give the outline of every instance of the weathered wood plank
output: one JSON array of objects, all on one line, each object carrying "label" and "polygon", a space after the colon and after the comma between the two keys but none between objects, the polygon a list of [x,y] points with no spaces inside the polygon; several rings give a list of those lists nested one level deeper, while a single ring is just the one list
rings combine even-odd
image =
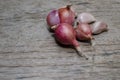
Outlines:
[{"label": "weathered wood plank", "polygon": [[[120,1],[118,0],[91,0],[93,1],[85,0],[31,0],[0,0],[0,80],[120,80],[120,13],[119,15],[120,9]],[[92,47],[87,43],[80,42],[83,52],[89,56],[89,60],[88,61],[83,58],[79,57],[74,49],[69,47],[70,48],[59,46],[55,41],[53,36],[53,33],[50,33],[47,29],[47,25],[45,19],[48,12],[52,10],[60,7],[65,5],[67,4],[73,4],[73,5],[78,13],[83,12],[89,12],[95,15],[95,16],[98,20],[102,20],[106,22],[107,23],[109,27],[109,31],[103,33],[99,35],[95,35],[95,41],[93,41],[97,44],[93,47]]]}]

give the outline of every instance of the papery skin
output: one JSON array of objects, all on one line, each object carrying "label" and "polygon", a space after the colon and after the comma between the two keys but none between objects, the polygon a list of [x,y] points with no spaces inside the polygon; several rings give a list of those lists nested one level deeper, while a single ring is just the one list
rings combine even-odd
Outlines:
[{"label": "papery skin", "polygon": [[108,30],[108,26],[105,22],[101,21],[99,21],[95,22],[92,26],[91,24],[92,34],[96,34],[96,35]]},{"label": "papery skin", "polygon": [[95,18],[92,14],[85,12],[78,14],[77,19],[78,22],[85,23],[89,24],[95,22],[97,20]]},{"label": "papery skin", "polygon": [[72,26],[66,23],[62,23],[56,26],[58,27],[55,29],[55,36],[58,41],[62,44],[67,45],[71,45],[78,46],[79,45],[77,41],[76,40],[75,36],[75,32]]},{"label": "papery skin", "polygon": [[91,40],[92,38],[92,33],[91,29],[89,25],[84,23],[79,23],[76,29],[75,28],[76,34],[77,39],[82,40],[86,41],[84,40],[88,41],[86,40]]},{"label": "papery skin", "polygon": [[75,14],[73,10],[71,9],[71,5],[66,5],[68,6],[58,9],[59,13],[60,21],[60,23],[67,23],[71,25],[73,25],[75,20]]},{"label": "papery skin", "polygon": [[60,20],[58,10],[54,10],[52,11],[48,14],[48,15],[46,19],[48,25],[51,27],[60,23]]}]

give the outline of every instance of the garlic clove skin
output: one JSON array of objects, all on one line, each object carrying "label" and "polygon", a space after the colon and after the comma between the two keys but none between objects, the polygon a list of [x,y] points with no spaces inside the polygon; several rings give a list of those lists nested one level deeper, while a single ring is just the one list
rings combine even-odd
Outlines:
[{"label": "garlic clove skin", "polygon": [[106,31],[108,30],[108,26],[105,22],[99,21],[96,22],[91,25],[92,34],[96,35]]},{"label": "garlic clove skin", "polygon": [[84,12],[80,14],[77,16],[77,21],[83,23],[87,23],[88,24],[92,23],[96,21],[95,17],[91,14],[86,12]]}]

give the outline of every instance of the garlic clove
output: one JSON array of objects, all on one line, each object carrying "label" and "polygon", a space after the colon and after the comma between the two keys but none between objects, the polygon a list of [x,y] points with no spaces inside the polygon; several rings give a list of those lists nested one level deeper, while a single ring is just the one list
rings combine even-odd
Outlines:
[{"label": "garlic clove", "polygon": [[92,23],[96,21],[95,17],[91,14],[86,12],[82,12],[84,13],[79,14],[77,18],[77,21],[83,23],[89,23],[87,24]]},{"label": "garlic clove", "polygon": [[101,21],[98,21],[94,23],[91,25],[92,34],[99,34],[103,32],[108,30],[108,25],[106,23]]}]

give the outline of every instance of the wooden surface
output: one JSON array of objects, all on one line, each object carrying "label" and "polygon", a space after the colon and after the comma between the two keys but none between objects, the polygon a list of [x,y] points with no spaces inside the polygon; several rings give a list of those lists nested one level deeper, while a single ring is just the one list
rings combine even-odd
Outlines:
[{"label": "wooden surface", "polygon": [[[66,0],[0,0],[0,80],[120,80],[120,0]],[[88,43],[84,43],[80,42],[83,52],[88,55],[90,59],[88,61],[78,56],[73,48],[66,48],[62,47],[57,44],[52,36],[52,32],[51,34],[47,29],[47,27],[45,19],[47,14],[53,9],[55,9],[70,3],[75,7],[78,13],[83,12],[89,12],[91,13],[99,20],[105,21],[109,26],[109,31],[99,35],[94,36],[96,37],[95,41],[96,43],[95,48],[91,47]]]}]

